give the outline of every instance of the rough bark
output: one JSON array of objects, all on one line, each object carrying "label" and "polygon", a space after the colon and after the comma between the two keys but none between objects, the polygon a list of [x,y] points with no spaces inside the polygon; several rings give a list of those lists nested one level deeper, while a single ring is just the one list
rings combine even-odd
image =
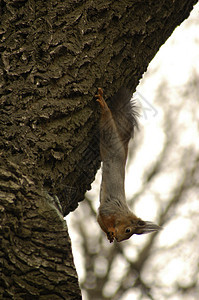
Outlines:
[{"label": "rough bark", "polygon": [[85,191],[89,189],[100,164],[98,138],[98,108],[93,96],[100,85],[105,91],[107,100],[111,98],[121,86],[126,87],[133,92],[150,61],[175,28],[188,16],[196,0],[186,0],[115,1],[84,1],[80,0],[46,1],[11,1],[7,0],[0,3],[1,24],[0,31],[1,42],[0,79],[0,120],[1,124],[0,155],[1,231],[1,246],[0,250],[1,276],[0,294],[3,298],[26,299],[80,299],[80,294],[72,257],[69,238],[63,216],[76,208],[79,201],[83,200]]}]

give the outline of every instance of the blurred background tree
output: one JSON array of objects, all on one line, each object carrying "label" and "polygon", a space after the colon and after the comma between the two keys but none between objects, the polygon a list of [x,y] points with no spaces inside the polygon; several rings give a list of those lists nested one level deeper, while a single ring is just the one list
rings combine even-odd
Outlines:
[{"label": "blurred background tree", "polygon": [[129,240],[119,243],[110,244],[96,222],[97,209],[99,205],[100,170],[97,175],[91,191],[87,193],[86,200],[81,203],[79,208],[68,218],[70,225],[74,256],[84,300],[112,299],[116,300],[143,299],[183,299],[190,300],[198,299],[199,291],[199,253],[198,249],[199,241],[199,203],[198,199],[199,191],[199,95],[199,59],[197,33],[199,29],[198,14],[199,6],[197,4],[190,17],[176,30],[151,63],[135,95],[137,101],[140,107],[140,128],[130,146],[127,166],[126,191],[128,202],[133,211],[143,219],[153,221],[164,228],[161,232],[144,236],[134,236]]}]

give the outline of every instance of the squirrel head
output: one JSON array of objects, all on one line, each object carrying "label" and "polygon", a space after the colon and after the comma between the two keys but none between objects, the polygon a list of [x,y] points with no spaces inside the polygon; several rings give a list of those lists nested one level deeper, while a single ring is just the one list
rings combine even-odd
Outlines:
[{"label": "squirrel head", "polygon": [[133,216],[125,217],[125,219],[123,219],[117,220],[117,223],[115,227],[115,238],[117,242],[120,242],[124,240],[128,239],[134,234],[139,234],[137,235],[144,234],[154,232],[155,232],[161,229],[161,227],[149,221],[144,221],[134,215]]}]

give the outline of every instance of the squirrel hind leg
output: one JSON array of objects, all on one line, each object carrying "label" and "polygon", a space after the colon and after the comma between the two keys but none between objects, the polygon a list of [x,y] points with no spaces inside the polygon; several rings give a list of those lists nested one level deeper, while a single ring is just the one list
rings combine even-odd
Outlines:
[{"label": "squirrel hind leg", "polygon": [[98,88],[98,94],[94,96],[98,99],[95,101],[99,102],[100,105],[102,109],[102,111],[106,111],[109,110],[109,109],[103,97],[103,92],[102,88]]}]

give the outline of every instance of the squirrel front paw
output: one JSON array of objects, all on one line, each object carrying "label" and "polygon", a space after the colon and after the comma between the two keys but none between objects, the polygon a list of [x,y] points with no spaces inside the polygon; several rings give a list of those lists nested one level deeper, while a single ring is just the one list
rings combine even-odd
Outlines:
[{"label": "squirrel front paw", "polygon": [[107,237],[111,244],[114,240],[115,236],[114,232],[110,232],[110,230],[107,234]]},{"label": "squirrel front paw", "polygon": [[115,216],[113,215],[104,215],[100,213],[99,214],[97,219],[99,224],[101,228],[106,234],[107,238],[110,242],[111,244],[114,241],[116,233],[115,230]]}]

